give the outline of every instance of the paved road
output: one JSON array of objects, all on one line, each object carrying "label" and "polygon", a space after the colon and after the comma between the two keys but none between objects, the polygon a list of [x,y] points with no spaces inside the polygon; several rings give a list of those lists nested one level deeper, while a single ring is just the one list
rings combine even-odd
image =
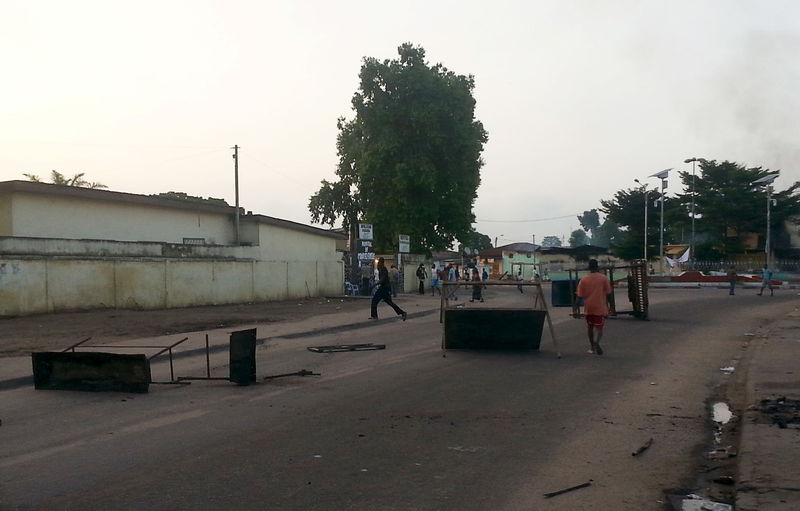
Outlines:
[{"label": "paved road", "polygon": [[[306,368],[322,373],[321,377],[292,378],[246,387],[200,382],[187,387],[155,387],[146,395],[45,392],[25,388],[1,392],[0,465],[0,509],[293,509],[316,510],[361,509],[479,510],[490,509],[662,509],[665,489],[689,486],[711,435],[708,404],[730,376],[719,370],[743,357],[744,334],[791,309],[796,301],[788,293],[769,298],[708,289],[694,290],[651,290],[651,322],[628,319],[609,320],[604,357],[588,355],[583,322],[568,318],[565,308],[553,311],[563,359],[557,359],[546,332],[542,351],[531,353],[453,352],[441,357],[438,314],[421,315],[405,321],[384,319],[369,327],[308,338],[274,339],[259,349],[259,371],[263,376]],[[387,350],[355,353],[315,354],[304,349],[311,344],[385,342]],[[546,500],[541,494],[591,480],[593,486]],[[643,455],[633,458],[630,453],[653,437],[654,443]]]}]

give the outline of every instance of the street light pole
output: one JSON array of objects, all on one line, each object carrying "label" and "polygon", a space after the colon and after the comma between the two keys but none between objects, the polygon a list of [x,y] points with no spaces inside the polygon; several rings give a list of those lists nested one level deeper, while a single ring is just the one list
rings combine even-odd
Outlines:
[{"label": "street light pole", "polygon": [[642,190],[644,194],[644,233],[643,256],[646,265],[647,263],[647,231],[648,223],[647,219],[648,215],[648,204],[649,200],[648,195],[649,191],[647,189],[645,184],[641,183],[638,179],[634,179],[634,181],[642,186]]},{"label": "street light pole", "polygon": [[765,263],[768,269],[770,265],[771,226],[770,224],[771,220],[771,207],[772,201],[771,196],[773,189],[772,184],[777,177],[779,177],[779,172],[767,175],[752,182],[751,185],[757,185],[766,187],[767,197],[767,220],[765,246]]},{"label": "street light pole", "polygon": [[767,224],[766,229],[765,252],[765,261],[768,268],[770,267],[770,259],[771,227],[770,223],[771,215],[771,200],[772,186],[770,183],[767,187]]},{"label": "street light pole", "polygon": [[649,176],[661,179],[661,189],[660,200],[661,204],[660,227],[660,247],[659,254],[660,258],[659,263],[659,273],[663,276],[664,246],[663,242],[664,238],[664,206],[668,175],[672,168],[669,168]]},{"label": "street light pole", "polygon": [[689,257],[690,255],[690,267],[694,270],[695,254],[695,181],[695,170],[696,162],[705,160],[703,158],[693,157],[684,160],[684,163],[692,163],[692,180],[691,203],[691,227],[690,250]]}]

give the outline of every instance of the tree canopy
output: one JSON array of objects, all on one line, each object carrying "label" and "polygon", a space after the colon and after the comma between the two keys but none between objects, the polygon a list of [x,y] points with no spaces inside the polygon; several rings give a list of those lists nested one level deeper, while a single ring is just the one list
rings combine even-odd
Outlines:
[{"label": "tree canopy", "polygon": [[[664,243],[689,243],[691,236],[691,203],[694,196],[695,210],[695,257],[700,258],[716,258],[744,252],[746,234],[757,233],[763,237],[766,230],[766,208],[767,192],[765,187],[752,184],[758,179],[774,173],[760,167],[751,168],[729,161],[700,160],[700,174],[695,176],[693,189],[691,172],[680,171],[679,175],[685,191],[673,197],[665,196],[664,227]],[[602,200],[600,211],[606,215],[606,222],[599,230],[601,234],[606,223],[613,222],[623,229],[612,237],[611,247],[616,256],[626,259],[642,258],[644,238],[644,213],[645,193],[643,187],[617,191],[612,199]],[[800,211],[800,183],[794,183],[789,188],[771,193],[775,203],[771,208],[770,219],[774,248],[788,244],[785,231],[782,226],[787,217]],[[649,210],[647,233],[649,254],[656,254],[659,241],[660,217],[660,191],[651,190],[647,193]],[[763,248],[763,239],[759,242]]]},{"label": "tree canopy", "polygon": [[339,160],[336,171],[338,182],[323,180],[320,189],[310,198],[309,207],[313,222],[333,225],[340,219],[347,230],[360,221],[373,224],[376,248],[385,252],[397,246],[397,234],[410,234],[414,252],[447,249],[456,239],[465,240],[471,235],[474,218],[472,209],[480,181],[481,154],[488,137],[481,122],[475,119],[474,77],[454,74],[441,64],[430,65],[425,59],[425,49],[407,42],[398,48],[399,58],[381,61],[371,57],[365,58],[360,71],[360,85],[352,100],[354,119],[338,119],[337,151]]},{"label": "tree canopy", "polygon": [[561,247],[562,245],[561,239],[556,236],[552,235],[548,235],[543,238],[541,244],[542,247],[550,248],[555,247]]},{"label": "tree canopy", "polygon": [[570,247],[577,247],[590,244],[590,238],[583,229],[577,229],[572,231],[568,242]]},{"label": "tree canopy", "polygon": [[[51,170],[51,183],[53,184],[67,186],[82,187],[94,189],[104,189],[108,186],[97,182],[90,182],[84,179],[85,173],[77,173],[71,177],[67,177],[61,173],[55,170]],[[23,175],[33,182],[42,182],[41,178],[37,175],[29,173],[23,173]]]},{"label": "tree canopy", "polygon": [[[643,187],[617,191],[613,198],[608,200],[601,200],[601,206],[600,211],[606,215],[606,219],[624,230],[624,235],[618,232],[610,244],[612,251],[616,256],[630,260],[643,258],[643,253],[645,232],[644,219],[645,202],[647,202],[648,213],[647,230],[648,252],[654,255],[657,251],[652,247],[658,247],[660,222],[660,204],[656,207],[661,197],[661,192],[652,190],[646,192]],[[665,203],[665,220],[672,208],[678,206],[677,201],[666,198]],[[665,236],[665,243],[669,242]]]},{"label": "tree canopy", "polygon": [[[767,199],[766,187],[752,184],[758,179],[767,176],[775,172],[759,167],[749,167],[728,161],[700,160],[700,175],[694,178],[694,197],[696,217],[695,231],[703,236],[696,243],[698,256],[720,256],[744,252],[744,235],[748,233],[758,233],[765,236]],[[800,211],[800,183],[796,182],[785,190],[772,192],[771,197],[775,201],[771,208],[771,230],[774,234],[773,247],[789,242],[782,226],[787,217]],[[690,223],[689,213],[692,200],[692,174],[688,172],[679,172],[686,191],[676,197],[684,207]]]}]

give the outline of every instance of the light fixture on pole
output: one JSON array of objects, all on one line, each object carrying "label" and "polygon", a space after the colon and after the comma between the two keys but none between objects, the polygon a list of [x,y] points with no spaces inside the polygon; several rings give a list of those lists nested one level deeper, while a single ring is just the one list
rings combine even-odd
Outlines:
[{"label": "light fixture on pole", "polygon": [[767,220],[765,246],[765,263],[768,268],[770,265],[770,241],[771,229],[770,229],[772,197],[771,196],[773,189],[772,184],[777,177],[779,177],[779,172],[765,176],[754,181],[751,184],[765,187],[767,194]]},{"label": "light fixture on pole", "polygon": [[641,183],[637,178],[633,180],[640,185],[641,185],[644,196],[644,232],[643,255],[643,259],[647,265],[647,231],[648,223],[647,219],[648,215],[648,195],[649,191],[647,189],[645,184]]},{"label": "light fixture on pole", "polygon": [[684,163],[692,163],[692,173],[691,196],[691,233],[689,254],[690,262],[690,267],[694,270],[695,252],[695,168],[697,161],[702,163],[706,161],[704,158],[693,157],[684,160]]},{"label": "light fixture on pole", "polygon": [[660,250],[659,273],[663,275],[664,249],[664,213],[665,191],[667,187],[667,181],[668,175],[672,168],[668,168],[652,175],[648,177],[655,177],[661,179],[661,194],[659,199],[661,203],[660,228]]}]

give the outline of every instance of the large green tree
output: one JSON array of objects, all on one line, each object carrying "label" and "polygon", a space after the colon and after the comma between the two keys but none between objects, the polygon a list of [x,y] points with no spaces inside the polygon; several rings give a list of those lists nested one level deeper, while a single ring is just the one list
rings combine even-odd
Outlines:
[{"label": "large green tree", "polygon": [[[617,191],[612,199],[600,201],[601,205],[600,211],[606,215],[606,222],[611,222],[609,229],[613,234],[610,244],[611,251],[618,257],[630,260],[643,258],[645,230],[644,221],[645,201],[647,201],[647,234],[648,256],[657,254],[660,238],[659,234],[660,224],[660,207],[661,193],[656,190],[645,191],[642,187]],[[671,217],[676,209],[682,208],[678,201],[667,197],[664,202],[665,228],[665,244],[675,242],[673,230],[667,229],[670,223],[666,220]]]},{"label": "large green tree", "polygon": [[[578,215],[578,220],[583,230],[590,235],[592,242],[597,233],[597,229],[601,226],[599,216],[597,209],[590,209],[592,210],[584,211],[582,215]],[[584,245],[589,243],[580,243]]]},{"label": "large green tree", "polygon": [[618,225],[611,221],[607,218],[601,223],[599,214],[597,209],[593,209],[586,211],[577,217],[583,230],[591,234],[588,243],[597,246],[607,248],[613,243],[620,243],[622,234]]},{"label": "large green tree", "polygon": [[459,252],[464,253],[464,249],[467,248],[479,252],[493,247],[491,238],[487,235],[481,233],[474,230],[472,230],[464,237],[460,237]]},{"label": "large green tree", "polygon": [[[760,243],[762,248],[766,231],[767,192],[765,187],[752,184],[757,180],[774,172],[760,167],[749,167],[728,161],[701,160],[700,165],[700,175],[694,178],[694,197],[696,217],[695,231],[701,235],[695,238],[698,258],[723,256],[744,252],[744,236],[748,233],[757,233],[761,236]],[[771,231],[774,235],[772,247],[779,247],[788,242],[783,224],[787,217],[800,211],[800,183],[796,182],[784,191],[774,191],[771,195],[775,202],[771,209]],[[679,172],[686,192],[678,195],[678,199],[683,206],[689,223],[692,198],[692,174],[688,172]]]},{"label": "large green tree", "polygon": [[591,240],[583,229],[577,229],[572,231],[569,240],[569,246],[574,248],[585,245],[589,245]]},{"label": "large green tree", "polygon": [[313,222],[334,225],[340,218],[346,230],[359,221],[373,224],[376,250],[389,251],[396,247],[398,234],[410,234],[414,252],[449,248],[455,240],[469,238],[474,220],[472,209],[480,180],[481,154],[488,137],[481,122],[475,119],[474,77],[455,74],[440,64],[431,65],[426,61],[424,48],[407,43],[399,47],[397,59],[380,61],[371,57],[365,58],[360,71],[360,85],[352,100],[355,116],[352,120],[338,119],[337,147],[339,161],[336,172],[339,181],[322,181],[322,186],[308,201]]}]

